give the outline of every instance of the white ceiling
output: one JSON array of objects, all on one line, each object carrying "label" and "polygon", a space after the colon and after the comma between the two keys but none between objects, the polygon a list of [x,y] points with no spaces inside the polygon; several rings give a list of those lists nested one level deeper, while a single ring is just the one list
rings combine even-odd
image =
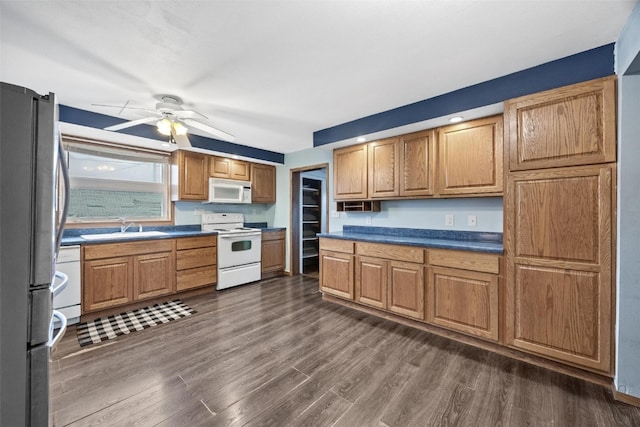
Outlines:
[{"label": "white ceiling", "polygon": [[[238,1],[0,1],[0,80],[33,88],[40,93],[55,92],[61,104],[117,116],[118,109],[91,106],[95,103],[153,108],[155,94],[170,93],[182,97],[186,104],[208,116],[212,125],[235,135],[235,143],[285,153],[312,147],[312,132],[455,90],[615,41],[637,0],[566,1],[484,0],[412,1]],[[132,120],[140,116],[122,115]]]}]

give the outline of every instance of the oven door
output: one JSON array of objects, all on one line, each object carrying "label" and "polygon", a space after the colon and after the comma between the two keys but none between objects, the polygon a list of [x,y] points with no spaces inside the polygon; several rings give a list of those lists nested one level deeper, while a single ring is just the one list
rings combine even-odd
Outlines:
[{"label": "oven door", "polygon": [[219,269],[261,262],[261,233],[250,232],[252,233],[240,233],[218,234],[218,267]]}]

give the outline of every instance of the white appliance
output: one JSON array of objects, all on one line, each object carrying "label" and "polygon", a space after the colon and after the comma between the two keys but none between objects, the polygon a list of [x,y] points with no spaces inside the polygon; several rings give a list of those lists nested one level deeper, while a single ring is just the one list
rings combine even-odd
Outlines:
[{"label": "white appliance", "polygon": [[202,215],[202,231],[218,231],[217,244],[217,256],[218,274],[216,290],[220,290],[260,280],[261,276],[261,229],[244,227],[244,216],[240,213],[213,213]]},{"label": "white appliance", "polygon": [[216,178],[209,178],[209,203],[231,203],[240,204],[251,203],[251,182]]},{"label": "white appliance", "polygon": [[53,308],[63,314],[68,320],[68,324],[75,324],[79,322],[81,314],[81,276],[80,253],[80,246],[66,246],[60,248],[58,257],[56,263],[56,270],[63,273],[68,277],[67,286],[65,291],[55,296],[53,300]]}]

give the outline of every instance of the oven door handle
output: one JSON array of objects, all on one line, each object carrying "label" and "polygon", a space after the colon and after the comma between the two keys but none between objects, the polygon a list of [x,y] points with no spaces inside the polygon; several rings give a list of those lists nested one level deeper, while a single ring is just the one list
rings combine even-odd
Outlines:
[{"label": "oven door handle", "polygon": [[219,239],[220,238],[227,239],[238,237],[258,237],[262,234],[260,233],[251,232],[249,233],[243,233],[223,234],[218,234]]}]

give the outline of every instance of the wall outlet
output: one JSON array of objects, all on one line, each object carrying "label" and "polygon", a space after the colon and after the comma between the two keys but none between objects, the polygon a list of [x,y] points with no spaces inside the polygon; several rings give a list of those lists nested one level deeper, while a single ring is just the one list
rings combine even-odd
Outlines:
[{"label": "wall outlet", "polygon": [[200,215],[200,216],[204,214],[205,213],[204,209],[195,209],[194,211],[194,215]]},{"label": "wall outlet", "polygon": [[468,226],[473,227],[477,226],[477,216],[475,215],[468,215]]},{"label": "wall outlet", "polygon": [[371,225],[372,223],[372,217],[370,216],[366,216],[365,221],[365,222],[367,225]]},{"label": "wall outlet", "polygon": [[454,226],[454,215],[452,214],[447,214],[445,217],[445,226]]},{"label": "wall outlet", "polygon": [[331,217],[335,218],[339,218],[340,216],[340,212],[336,211],[332,211],[331,213]]}]

